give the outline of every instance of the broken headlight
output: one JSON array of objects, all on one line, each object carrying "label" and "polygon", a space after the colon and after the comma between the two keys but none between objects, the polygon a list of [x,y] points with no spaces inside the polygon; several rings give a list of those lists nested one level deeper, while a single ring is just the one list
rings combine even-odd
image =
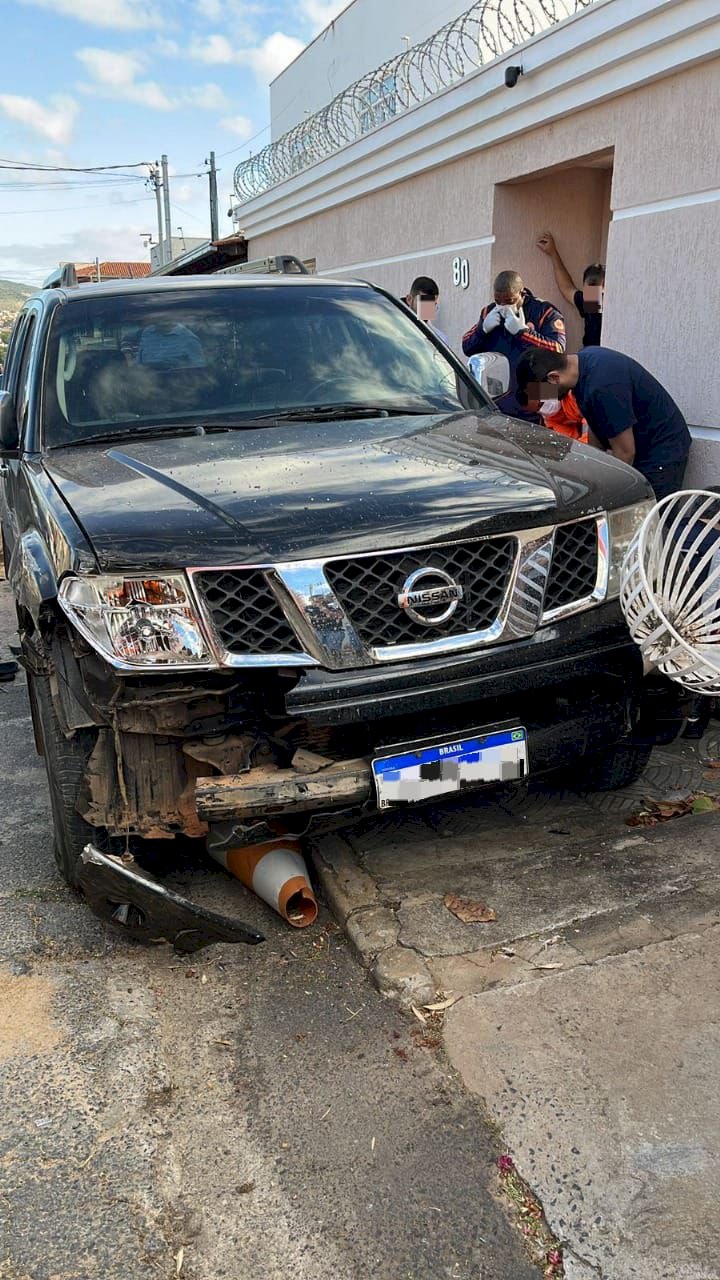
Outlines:
[{"label": "broken headlight", "polygon": [[61,584],[58,597],[65,614],[90,644],[114,665],[129,668],[149,668],[207,667],[217,665],[207,642],[184,575],[174,574],[158,578],[117,575],[105,575],[87,578],[68,578]]},{"label": "broken headlight", "polygon": [[609,542],[609,554],[608,597],[618,597],[620,589],[620,574],[623,562],[631,542],[646,516],[655,504],[654,499],[648,499],[618,510],[608,512]]}]

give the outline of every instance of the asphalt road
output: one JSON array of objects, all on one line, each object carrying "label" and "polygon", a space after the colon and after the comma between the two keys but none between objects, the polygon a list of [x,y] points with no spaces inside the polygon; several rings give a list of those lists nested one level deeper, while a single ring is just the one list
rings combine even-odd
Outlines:
[{"label": "asphalt road", "polygon": [[[0,956],[0,1280],[156,1280],[180,1276],[187,1280],[360,1280],[533,1280],[520,1236],[495,1197],[500,1137],[487,1125],[478,1103],[463,1092],[439,1051],[423,1042],[423,1032],[372,989],[326,912],[312,930],[294,934],[216,868],[186,873],[194,892],[225,906],[266,931],[267,942],[255,949],[217,945],[190,959],[177,957],[164,946],[146,949],[115,939],[63,886],[55,873],[43,768],[34,754],[23,677],[0,688],[2,815],[1,823]],[[12,637],[12,609],[2,583],[1,622],[4,643]]]}]

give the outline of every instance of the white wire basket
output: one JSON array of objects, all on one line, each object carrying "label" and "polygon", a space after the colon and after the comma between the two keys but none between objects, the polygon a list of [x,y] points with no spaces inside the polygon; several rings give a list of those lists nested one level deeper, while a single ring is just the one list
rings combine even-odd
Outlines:
[{"label": "white wire basket", "polygon": [[621,572],[621,605],[632,636],[642,651],[646,671],[657,670],[697,694],[720,695],[720,494],[699,490],[679,492],[661,500],[648,514],[630,544]]}]

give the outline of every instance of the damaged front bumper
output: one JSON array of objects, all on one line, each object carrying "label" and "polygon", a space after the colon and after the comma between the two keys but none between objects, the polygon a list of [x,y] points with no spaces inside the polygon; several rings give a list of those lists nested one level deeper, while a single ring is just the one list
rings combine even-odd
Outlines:
[{"label": "damaged front bumper", "polygon": [[77,875],[77,884],[94,913],[118,927],[127,935],[143,943],[167,941],[179,952],[192,953],[212,943],[219,942],[243,943],[255,945],[265,940],[263,935],[240,922],[207,909],[173,892],[131,860],[127,861],[105,854],[90,844],[83,849]]}]

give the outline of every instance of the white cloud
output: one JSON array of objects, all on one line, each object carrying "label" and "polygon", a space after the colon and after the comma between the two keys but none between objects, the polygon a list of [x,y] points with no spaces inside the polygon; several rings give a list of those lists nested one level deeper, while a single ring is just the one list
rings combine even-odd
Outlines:
[{"label": "white cloud", "polygon": [[239,115],[232,117],[225,117],[220,122],[221,127],[234,134],[243,141],[247,140],[253,135],[254,127],[252,120],[245,116]]},{"label": "white cloud", "polygon": [[277,30],[259,44],[233,44],[227,36],[219,33],[213,33],[203,37],[194,37],[187,50],[189,57],[208,64],[223,65],[233,64],[249,66],[261,83],[266,84],[276,77],[305,47],[302,41]]},{"label": "white cloud", "polygon": [[56,14],[76,19],[98,27],[120,30],[132,30],[164,26],[163,19],[157,11],[148,6],[141,0],[22,0],[22,3],[52,10]]},{"label": "white cloud", "polygon": [[217,84],[208,83],[208,84],[192,87],[184,91],[182,95],[183,104],[202,110],[219,111],[226,109],[230,103],[227,96]]},{"label": "white cloud", "polygon": [[83,87],[86,91],[98,93],[143,105],[155,110],[171,110],[174,104],[155,81],[141,81],[136,78],[144,68],[143,60],[136,55],[95,48],[85,48],[76,52],[76,56],[92,78],[91,84]]},{"label": "white cloud", "polygon": [[222,0],[197,0],[197,7],[199,15],[211,21],[218,21],[223,15],[223,5]]},{"label": "white cloud", "polygon": [[188,51],[189,56],[198,61],[210,64],[226,64],[238,61],[238,55],[230,41],[225,35],[215,33],[204,37],[197,37],[192,41]]},{"label": "white cloud", "polygon": [[228,109],[229,101],[226,94],[217,84],[211,83],[187,87],[171,98],[156,81],[137,79],[147,66],[146,56],[130,53],[120,53],[100,48],[85,48],[75,53],[92,78],[90,82],[79,86],[83,91],[134,103],[158,110],[167,111],[186,106],[200,110],[221,111]]},{"label": "white cloud", "polygon": [[300,0],[300,13],[311,25],[315,32],[319,32],[331,23],[348,4],[348,0]]},{"label": "white cloud", "polygon": [[182,56],[183,51],[180,45],[176,40],[164,36],[158,35],[152,43],[153,52],[162,57],[175,58]]},{"label": "white cloud", "polygon": [[24,125],[31,130],[59,145],[68,144],[79,109],[75,100],[66,95],[57,95],[49,100],[49,105],[45,106],[36,99],[18,95],[0,94],[0,109],[8,118]]},{"label": "white cloud", "polygon": [[140,234],[151,224],[146,221],[136,225],[106,226],[103,218],[98,218],[96,224],[44,242],[42,236],[34,237],[25,242],[4,242],[0,248],[0,275],[40,283],[61,261],[88,262],[94,259],[144,261],[148,260],[148,251],[144,250]]},{"label": "white cloud", "polygon": [[251,67],[261,82],[268,83],[290,64],[305,46],[303,42],[281,32],[273,32],[258,47],[240,50],[237,56],[238,61]]}]

